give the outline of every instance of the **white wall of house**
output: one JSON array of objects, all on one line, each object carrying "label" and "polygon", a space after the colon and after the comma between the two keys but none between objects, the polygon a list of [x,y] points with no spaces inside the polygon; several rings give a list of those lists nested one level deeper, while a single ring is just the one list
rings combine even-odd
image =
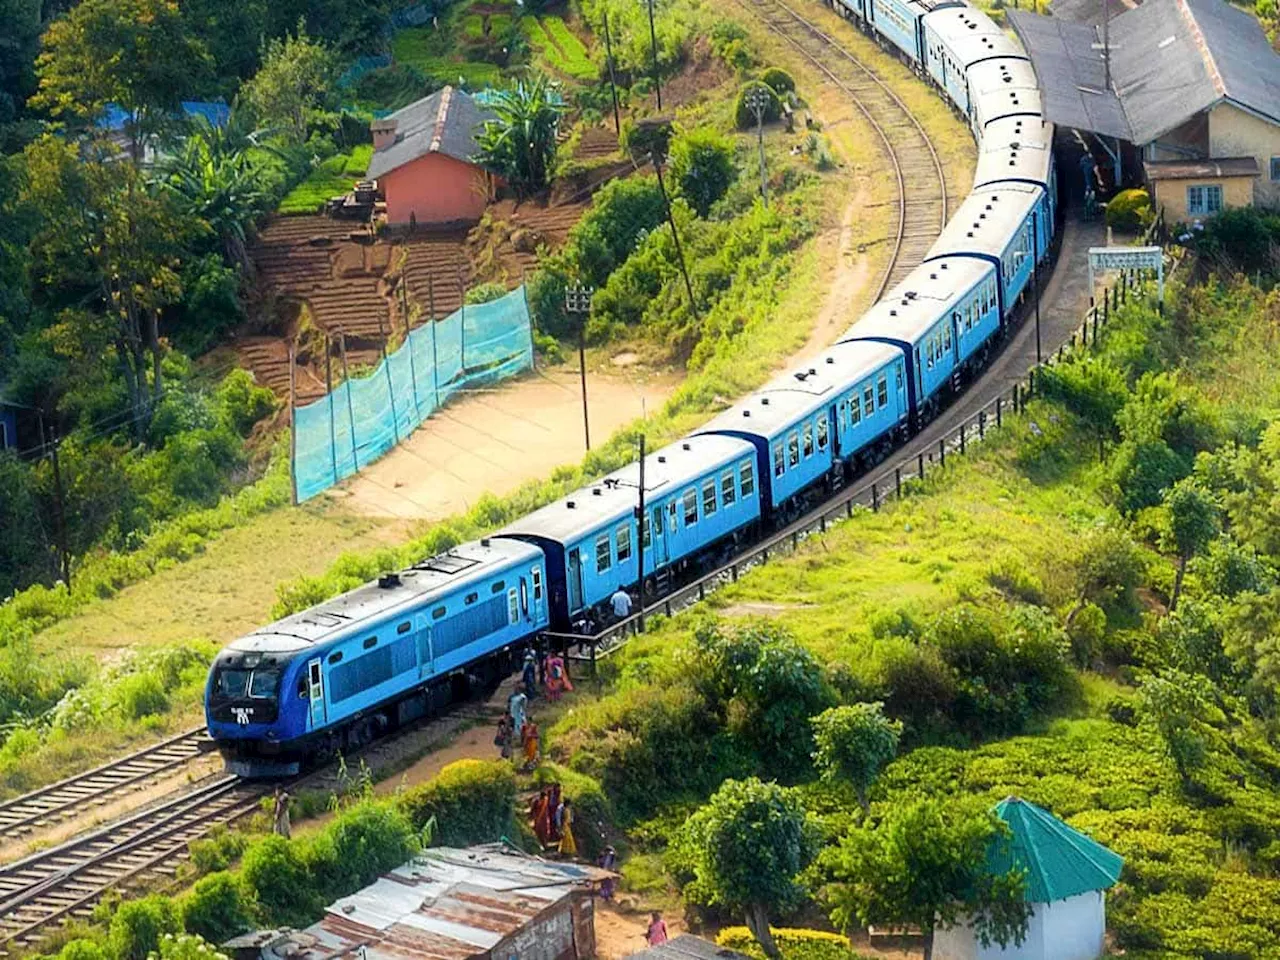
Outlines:
[{"label": "white wall of house", "polygon": [[996,944],[983,948],[971,926],[963,923],[951,928],[937,931],[934,944],[934,960],[1094,960],[1103,953],[1105,928],[1105,894],[1101,891],[1091,891],[1048,904],[1034,904],[1025,939],[1021,945],[1003,948]]}]

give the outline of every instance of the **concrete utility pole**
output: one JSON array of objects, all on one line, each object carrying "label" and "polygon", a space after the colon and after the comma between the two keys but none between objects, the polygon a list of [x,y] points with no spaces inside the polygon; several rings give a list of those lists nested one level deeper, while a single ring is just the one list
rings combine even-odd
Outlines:
[{"label": "concrete utility pole", "polygon": [[762,87],[757,86],[748,91],[745,100],[746,106],[755,114],[757,121],[759,156],[761,184],[761,192],[764,203],[768,203],[766,161],[763,140],[763,118],[772,98],[768,91]]},{"label": "concrete utility pole", "polygon": [[587,390],[587,378],[585,362],[585,327],[590,310],[594,292],[593,288],[583,286],[578,283],[565,288],[565,309],[567,314],[579,316],[578,335],[585,446],[590,452],[590,443]]},{"label": "concrete utility pole", "polygon": [[1102,54],[1104,66],[1104,90],[1110,94],[1112,88],[1111,83],[1110,51],[1109,44],[1109,31],[1110,7],[1109,0],[1103,0],[1102,45]]}]

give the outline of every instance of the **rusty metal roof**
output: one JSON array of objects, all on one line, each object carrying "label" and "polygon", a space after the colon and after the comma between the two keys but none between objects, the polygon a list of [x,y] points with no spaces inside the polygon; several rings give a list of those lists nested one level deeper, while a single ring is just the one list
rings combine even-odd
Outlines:
[{"label": "rusty metal roof", "polygon": [[355,894],[334,902],[319,922],[272,944],[269,954],[290,960],[332,960],[351,956],[363,960],[463,960],[488,951],[549,908],[577,892],[587,890],[614,874],[594,867],[541,860],[493,845],[466,849],[432,848]]}]

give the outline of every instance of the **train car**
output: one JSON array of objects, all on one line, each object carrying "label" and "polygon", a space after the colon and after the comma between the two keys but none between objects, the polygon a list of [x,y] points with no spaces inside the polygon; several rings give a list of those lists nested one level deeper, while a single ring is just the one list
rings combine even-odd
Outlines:
[{"label": "train car", "polygon": [[915,426],[928,417],[939,400],[957,385],[961,373],[986,346],[1000,324],[995,267],[973,259],[953,258],[919,266],[845,333],[841,342],[874,341],[895,347],[905,367],[908,384],[908,412]]},{"label": "train car", "polygon": [[[752,447],[744,441],[724,436],[694,436],[647,455],[645,462],[646,525],[643,545],[646,577],[660,580],[707,551],[711,551],[758,522],[761,516],[759,485]],[[636,554],[639,464],[633,463],[499,530],[493,537],[524,541],[545,551],[552,599],[552,628],[563,631],[604,603],[620,587],[638,583],[640,562]]]},{"label": "train car", "polygon": [[838,344],[804,365],[775,378],[763,388],[706,423],[698,433],[732,436],[750,442],[755,449],[766,522],[793,517],[803,504],[806,492],[843,481],[846,467],[906,423],[907,411],[904,364],[897,350],[878,344]]},{"label": "train car", "polygon": [[847,19],[852,20],[861,27],[865,27],[868,21],[868,12],[867,8],[869,0],[831,0],[833,9]]},{"label": "train car", "polygon": [[325,756],[361,745],[386,728],[421,716],[465,682],[473,666],[485,682],[496,683],[514,667],[517,648],[548,624],[547,570],[543,552],[531,545],[510,540],[488,539],[462,545],[275,623],[235,641],[219,653],[211,667],[205,698],[207,727],[232,772],[250,776],[294,774],[307,755]]},{"label": "train car", "polygon": [[1038,186],[1046,190],[1048,215],[1052,223],[1056,218],[1058,198],[1057,171],[1053,150],[1054,126],[1037,118],[1016,116],[999,119],[989,124],[981,144],[975,171],[974,186],[976,190],[1006,183],[1022,183]]},{"label": "train car", "polygon": [[959,0],[869,0],[867,12],[870,25],[879,35],[896,48],[916,68],[922,70],[925,61],[923,17],[931,11],[959,5]]},{"label": "train car", "polygon": [[962,113],[969,117],[971,111],[968,86],[968,72],[971,67],[987,60],[1001,57],[1026,58],[1020,46],[987,17],[968,5],[931,10],[923,19],[925,62],[926,73]]},{"label": "train car", "polygon": [[997,270],[1000,317],[1007,318],[1031,278],[1036,254],[1041,260],[1047,255],[1054,228],[1045,189],[1030,184],[1005,183],[975,191],[960,207],[925,258],[925,265],[939,260],[957,257],[976,259],[992,265]]},{"label": "train car", "polygon": [[987,127],[996,120],[1007,117],[1028,117],[1039,118],[1043,116],[1041,97],[1037,80],[1028,60],[1010,57],[1001,57],[976,64],[968,69],[968,82],[970,102],[970,119],[979,140],[985,139]]}]

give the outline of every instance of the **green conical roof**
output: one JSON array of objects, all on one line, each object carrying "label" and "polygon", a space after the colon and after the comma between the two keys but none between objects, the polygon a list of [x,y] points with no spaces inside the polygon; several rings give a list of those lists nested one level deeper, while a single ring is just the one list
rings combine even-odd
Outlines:
[{"label": "green conical roof", "polygon": [[1009,827],[1013,836],[996,840],[988,854],[987,867],[993,874],[1003,874],[1014,868],[1025,870],[1026,900],[1033,903],[1045,903],[1060,900],[1086,892],[1108,888],[1117,882],[1123,862],[1121,857],[1037,806],[1016,797],[1011,797],[996,805],[995,812]]}]

